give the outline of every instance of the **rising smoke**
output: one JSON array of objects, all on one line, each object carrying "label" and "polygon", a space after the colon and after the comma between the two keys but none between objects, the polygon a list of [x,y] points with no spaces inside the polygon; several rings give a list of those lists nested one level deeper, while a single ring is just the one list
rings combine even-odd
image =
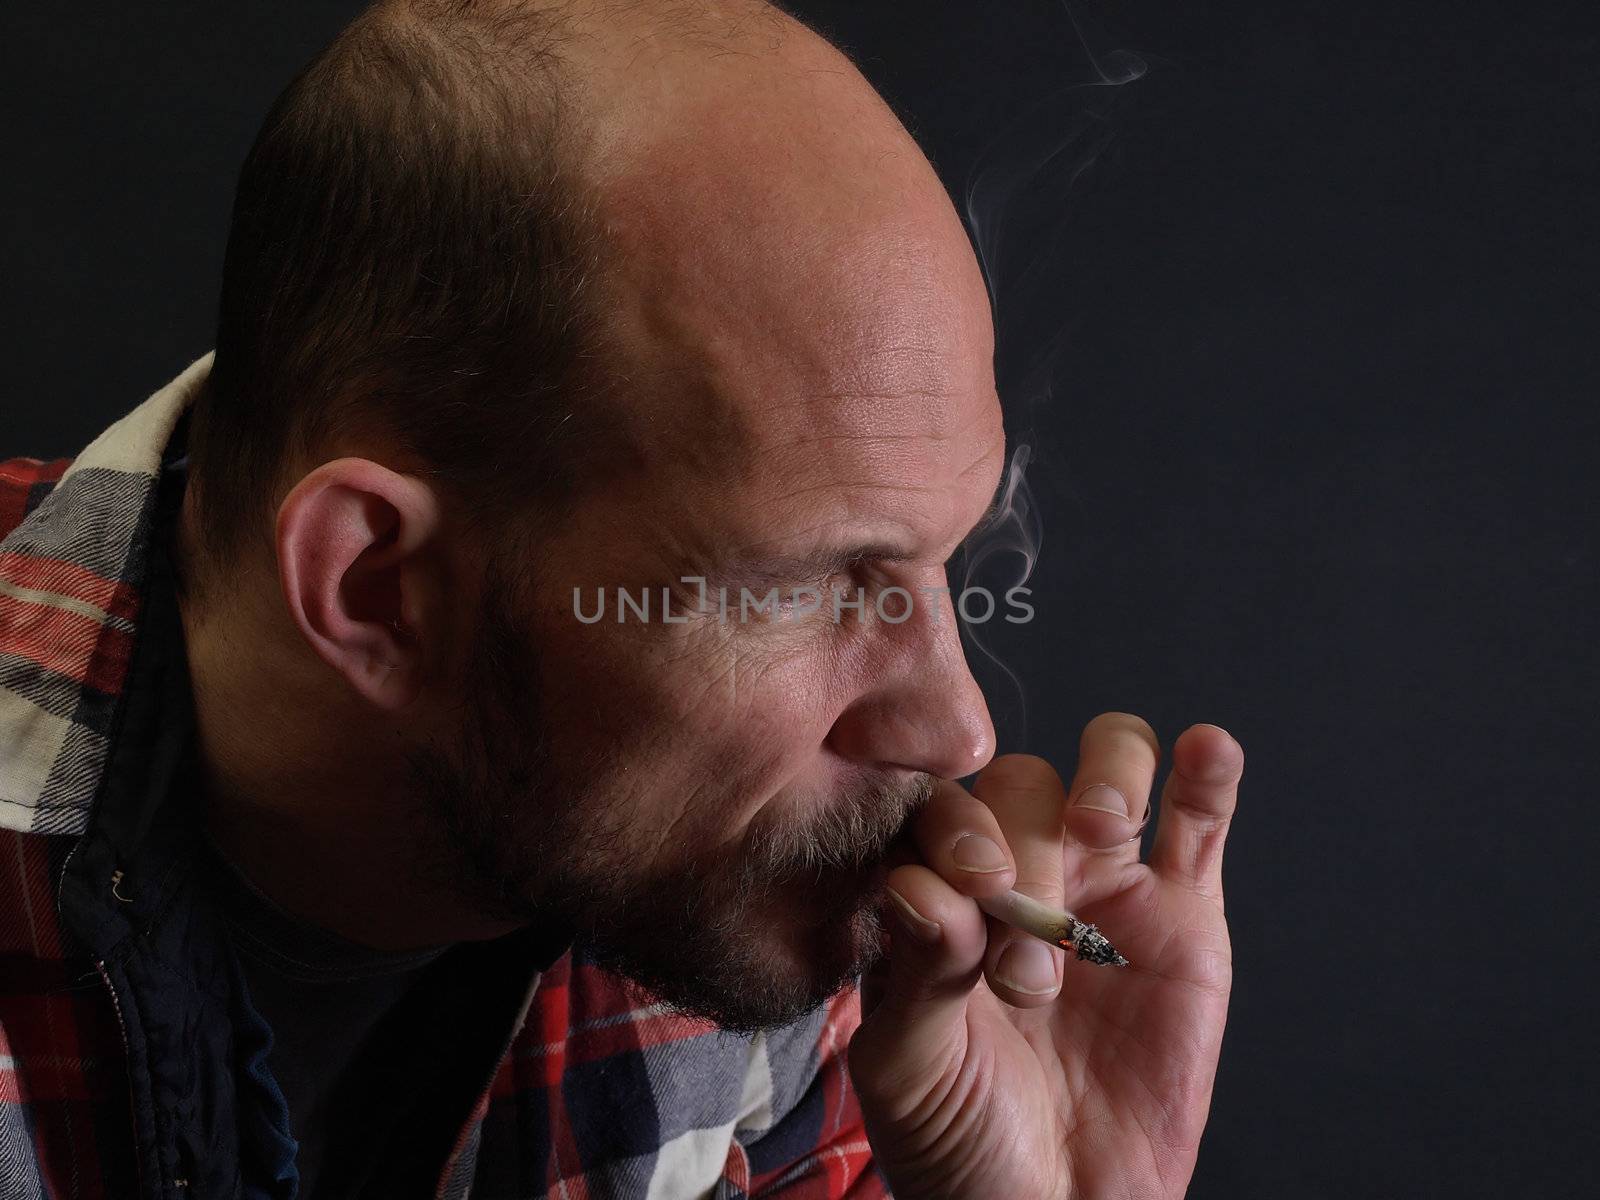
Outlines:
[{"label": "rising smoke", "polygon": [[[1044,533],[1040,510],[1027,482],[1040,411],[1053,398],[1056,368],[1072,324],[1072,307],[1084,293],[1072,287],[1066,235],[1075,194],[1115,136],[1110,116],[1117,89],[1145,75],[1146,59],[1122,49],[1096,53],[1082,19],[1062,0],[1078,59],[1042,98],[1029,105],[976,156],[964,192],[965,213],[989,293],[996,329],[996,374],[1014,445],[995,511],[985,524],[972,532],[963,550],[962,588],[975,586],[982,570],[996,571],[991,590],[1026,586],[1038,561]],[[1024,683],[971,622],[962,626],[968,642],[998,670],[1016,696],[1016,728],[1008,733],[995,713],[1000,750],[1028,748],[1027,701]]]}]

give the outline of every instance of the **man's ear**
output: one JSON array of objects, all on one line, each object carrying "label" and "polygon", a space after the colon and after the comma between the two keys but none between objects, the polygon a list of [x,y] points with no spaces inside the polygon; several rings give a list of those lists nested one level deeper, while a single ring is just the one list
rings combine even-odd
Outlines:
[{"label": "man's ear", "polygon": [[292,619],[311,648],[360,695],[379,708],[395,711],[414,700],[424,679],[425,648],[437,649],[442,637],[445,556],[438,552],[442,518],[437,496],[425,483],[362,458],[343,458],[323,464],[302,478],[285,498],[276,516],[275,541],[280,583]]}]

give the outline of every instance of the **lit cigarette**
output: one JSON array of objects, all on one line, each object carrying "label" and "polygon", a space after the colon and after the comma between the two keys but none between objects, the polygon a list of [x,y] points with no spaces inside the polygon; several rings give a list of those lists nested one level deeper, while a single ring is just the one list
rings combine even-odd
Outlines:
[{"label": "lit cigarette", "polygon": [[1099,965],[1127,966],[1130,962],[1116,950],[1095,925],[1084,922],[1069,912],[1049,906],[1013,889],[992,898],[981,898],[976,901],[983,911],[1013,927],[1064,949],[1075,950],[1077,958]]}]

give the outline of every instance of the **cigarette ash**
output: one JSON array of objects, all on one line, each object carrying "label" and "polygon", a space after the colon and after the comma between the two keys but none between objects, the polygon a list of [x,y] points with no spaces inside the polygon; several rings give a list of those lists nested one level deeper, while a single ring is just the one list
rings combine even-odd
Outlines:
[{"label": "cigarette ash", "polygon": [[1099,965],[1125,966],[1130,965],[1128,959],[1121,955],[1095,925],[1073,919],[1060,942],[1063,948],[1076,949],[1076,958]]}]

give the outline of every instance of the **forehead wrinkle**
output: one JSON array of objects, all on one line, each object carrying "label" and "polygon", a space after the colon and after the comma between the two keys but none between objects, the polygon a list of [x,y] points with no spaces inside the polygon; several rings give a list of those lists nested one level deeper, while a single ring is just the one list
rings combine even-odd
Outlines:
[{"label": "forehead wrinkle", "polygon": [[953,389],[947,386],[901,386],[894,390],[878,391],[851,388],[808,393],[796,401],[782,407],[789,408],[806,406],[822,402],[853,404],[862,401],[875,401],[891,403],[920,399],[945,399],[951,395]]},{"label": "forehead wrinkle", "polygon": [[[807,401],[783,407],[804,408],[815,418],[801,427],[768,432],[764,449],[783,454],[818,446],[848,446],[857,449],[856,459],[827,464],[836,481],[844,483],[849,469],[866,465],[881,466],[906,459],[905,448],[940,447],[963,440],[968,423],[954,429],[957,414],[951,411],[954,405],[906,405],[925,418],[921,428],[882,429],[870,427],[886,423],[884,406],[857,405],[852,408],[834,406],[817,415]],[[847,399],[928,400],[949,400],[953,394],[950,389],[880,397],[852,395]],[[882,445],[889,454],[882,458],[871,454],[872,447]],[[814,417],[819,415],[833,418],[825,423]]]},{"label": "forehead wrinkle", "polygon": [[[918,541],[939,536],[926,527],[934,521],[959,521],[969,505],[964,495],[969,478],[993,458],[1003,478],[1004,456],[1004,428],[995,418],[998,407],[982,406],[959,428],[928,432],[828,432],[797,436],[785,442],[780,452],[790,459],[794,482],[761,503],[795,509],[821,493],[838,499],[839,515],[829,517],[825,523],[893,524]],[[925,482],[929,472],[921,469],[916,449],[923,446],[950,446],[970,439],[979,443],[969,459],[953,475],[938,469],[939,481]],[[859,513],[863,497],[887,493],[903,502],[878,513]],[[838,457],[798,454],[803,447],[832,444],[855,447],[855,453]],[[860,476],[897,469],[903,474],[908,466],[917,478],[888,481]],[[969,430],[994,422],[987,436],[971,439]],[[916,497],[939,496],[942,502],[931,506],[915,506]],[[985,504],[1000,486],[998,482],[983,494]],[[767,540],[799,536],[811,528]]]},{"label": "forehead wrinkle", "polygon": [[783,374],[794,374],[790,384],[779,397],[765,391],[758,405],[750,406],[772,416],[801,415],[810,425],[830,417],[839,422],[864,419],[873,413],[863,405],[910,406],[919,401],[944,401],[962,393],[970,385],[953,379],[950,370],[908,370],[898,364],[901,360],[945,364],[953,357],[948,351],[902,346],[886,349],[877,346],[864,353],[855,353],[847,343],[861,338],[836,337],[825,350],[790,363]]},{"label": "forehead wrinkle", "polygon": [[1005,436],[1003,426],[999,430],[998,442],[985,445],[967,465],[956,473],[955,480],[965,480],[974,473],[982,469],[984,464],[993,456],[998,465],[995,483],[985,493],[989,498],[981,515],[954,540],[958,543],[991,520],[998,510],[1006,479]]},{"label": "forehead wrinkle", "polygon": [[954,440],[954,435],[942,433],[928,433],[918,432],[896,433],[836,432],[830,432],[786,440],[784,447],[800,447],[835,441],[905,442],[919,442],[930,441],[941,442]]},{"label": "forehead wrinkle", "polygon": [[999,465],[996,482],[989,491],[997,497],[1006,477],[1005,464],[1006,460],[1005,449],[1005,438],[1002,430],[998,445],[986,446],[967,466],[957,473],[956,478],[963,479],[982,467],[983,463],[992,455],[997,458]]},{"label": "forehead wrinkle", "polygon": [[856,483],[842,487],[838,484],[829,482],[815,484],[786,491],[774,499],[781,501],[786,501],[823,491],[835,493],[848,492],[889,492],[899,495],[929,493],[939,493],[942,489],[932,485],[920,485],[909,483]]},{"label": "forehead wrinkle", "polygon": [[836,411],[838,416],[852,415],[869,403],[896,408],[911,407],[920,402],[948,401],[968,390],[973,385],[958,368],[961,360],[945,351],[913,351],[903,348],[889,352],[875,346],[864,354],[843,353],[823,365],[822,376],[798,402]]}]

